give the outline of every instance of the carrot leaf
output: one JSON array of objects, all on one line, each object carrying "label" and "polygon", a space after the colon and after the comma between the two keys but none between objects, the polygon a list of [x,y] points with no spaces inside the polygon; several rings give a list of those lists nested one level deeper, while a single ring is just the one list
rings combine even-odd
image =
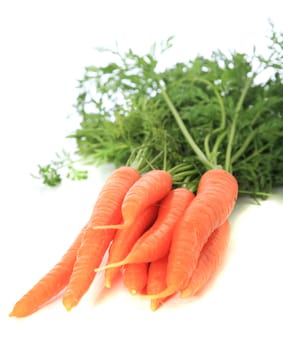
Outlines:
[{"label": "carrot leaf", "polygon": [[47,166],[39,167],[39,173],[44,183],[52,186],[60,183],[64,176],[75,179],[84,179],[87,175],[86,171],[77,170],[72,159],[76,158],[84,164],[97,166],[106,163],[113,163],[116,167],[126,164],[133,160],[139,170],[145,171],[155,168],[165,168],[174,175],[174,184],[195,188],[200,175],[208,168],[222,167],[233,173],[239,183],[240,193],[270,193],[274,187],[283,185],[283,148],[282,141],[283,119],[282,113],[283,107],[283,33],[277,33],[271,22],[267,47],[269,51],[264,55],[258,54],[255,47],[251,55],[235,51],[225,54],[217,48],[210,57],[198,56],[185,62],[177,62],[172,66],[164,68],[163,59],[172,45],[172,37],[159,45],[154,44],[147,54],[137,54],[130,49],[122,54],[119,50],[99,50],[104,54],[112,56],[112,60],[104,66],[87,66],[82,77],[78,83],[78,95],[75,103],[76,115],[80,122],[79,127],[67,136],[75,141],[76,150],[72,156],[63,155],[59,161],[53,161]]}]

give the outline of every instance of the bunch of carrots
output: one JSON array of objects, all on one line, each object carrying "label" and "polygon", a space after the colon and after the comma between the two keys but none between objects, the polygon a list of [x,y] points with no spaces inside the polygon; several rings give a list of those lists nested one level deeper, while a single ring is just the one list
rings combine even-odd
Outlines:
[{"label": "bunch of carrots", "polygon": [[[92,283],[98,271],[104,270],[105,286],[109,289],[117,277],[121,274],[125,285],[132,294],[140,294],[145,298],[150,298],[151,310],[156,310],[167,300],[178,293],[183,297],[191,297],[204,287],[216,272],[223,258],[228,244],[230,227],[228,219],[234,207],[238,194],[238,183],[234,176],[226,170],[217,167],[206,171],[201,177],[195,193],[184,187],[175,187],[170,171],[154,169],[142,174],[132,166],[123,166],[113,171],[105,183],[97,199],[89,219],[73,243],[59,262],[15,304],[9,316],[24,317],[35,312],[63,291],[62,301],[65,308],[69,311],[78,304]],[[106,263],[101,265],[105,254],[109,254]]]},{"label": "bunch of carrots", "polygon": [[[14,306],[9,316],[24,317],[35,312],[60,294],[64,306],[68,311],[77,305],[89,288],[98,272],[104,270],[105,288],[111,288],[116,278],[121,277],[130,292],[149,299],[152,310],[156,310],[172,296],[192,297],[202,290],[216,273],[227,250],[230,231],[229,217],[235,205],[239,193],[249,193],[256,197],[266,196],[266,190],[276,185],[282,186],[282,108],[282,35],[278,36],[272,31],[272,52],[269,58],[257,57],[261,67],[254,71],[251,63],[241,54],[232,55],[232,59],[226,59],[221,53],[216,60],[197,59],[188,65],[178,64],[173,68],[160,73],[155,72],[157,61],[151,54],[143,58],[130,51],[123,57],[118,54],[121,64],[112,63],[105,67],[88,67],[82,83],[77,107],[83,118],[81,129],[71,136],[77,139],[80,151],[84,156],[113,163],[117,167],[104,184],[88,220],[75,240],[57,264],[32,287]],[[65,162],[56,162],[40,169],[45,182],[53,186],[62,180],[56,171]],[[261,86],[254,84],[258,74],[270,68],[275,68],[274,76]],[[108,109],[101,102],[105,95],[111,99],[107,103],[124,95],[126,107],[116,103],[113,108]],[[90,80],[94,83],[99,93],[97,98],[88,93]],[[90,101],[94,103],[96,113],[85,111]],[[76,173],[78,179],[84,177],[84,173]]]}]

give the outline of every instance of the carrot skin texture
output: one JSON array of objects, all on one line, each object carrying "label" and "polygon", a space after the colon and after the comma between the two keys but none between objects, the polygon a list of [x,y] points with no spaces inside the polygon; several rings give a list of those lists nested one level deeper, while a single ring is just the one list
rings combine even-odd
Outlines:
[{"label": "carrot skin texture", "polygon": [[196,196],[190,205],[186,210],[181,220],[176,226],[174,230],[168,258],[167,275],[166,280],[167,288],[158,295],[149,295],[148,298],[157,298],[164,297],[185,288],[196,266],[201,250],[212,232],[226,221],[233,210],[238,194],[238,186],[237,181],[231,173],[221,169],[213,169],[205,172],[202,176],[199,183]]},{"label": "carrot skin texture", "polygon": [[71,277],[63,296],[63,304],[68,312],[77,305],[90,286],[95,277],[96,273],[94,271],[95,267],[99,266],[108,248],[110,243],[114,237],[115,233],[115,229],[99,230],[94,230],[90,227],[88,227],[87,235],[80,247],[78,251],[76,260]]},{"label": "carrot skin texture", "polygon": [[[148,271],[148,276],[146,292],[150,295],[153,294],[157,294],[161,292],[166,289],[166,274],[167,270],[168,256],[166,255],[159,259],[150,263]],[[155,311],[161,307],[171,296],[164,297],[166,298],[152,299],[150,301],[150,307],[152,311]]]},{"label": "carrot skin texture", "polygon": [[233,209],[238,195],[238,185],[234,176],[225,170],[219,169],[213,169],[204,173],[200,180],[196,197],[186,211],[182,219],[174,231],[171,248],[171,252],[168,258],[168,263],[167,286],[174,286],[178,290],[183,289],[191,276],[196,266],[200,252],[212,232],[226,221]]},{"label": "carrot skin texture", "polygon": [[[151,226],[155,219],[157,215],[158,211],[158,205],[154,205],[147,208],[139,217],[134,224],[127,228],[121,229],[117,231],[109,249],[109,254],[107,264],[115,263],[125,258],[138,238]],[[119,267],[113,268],[105,270],[105,287],[110,288],[113,281],[116,278],[120,271]]]},{"label": "carrot skin texture", "polygon": [[204,173],[200,180],[196,197],[186,211],[182,219],[174,231],[168,261],[167,285],[175,288],[179,290],[184,288],[196,267],[200,252],[212,232],[226,221],[233,209],[238,195],[238,185],[234,176],[225,170],[219,169],[213,169]]},{"label": "carrot skin texture", "polygon": [[230,234],[230,224],[228,220],[227,220],[211,234],[204,246],[200,254],[196,268],[193,272],[189,282],[187,286],[181,292],[181,297],[184,298],[188,297],[193,296],[206,286],[207,284],[216,273],[219,267],[222,262],[228,246]]},{"label": "carrot skin texture", "polygon": [[132,263],[149,262],[160,259],[168,253],[170,246],[173,230],[178,221],[182,216],[185,210],[190,204],[194,198],[194,194],[185,188],[178,188],[171,191],[161,202],[159,212],[156,220],[149,230],[143,234],[135,244],[126,258],[127,263]]},{"label": "carrot skin texture", "polygon": [[122,207],[122,215],[124,220],[124,224],[127,225],[132,224],[140,214],[142,212],[148,207],[159,202],[163,198],[168,194],[172,187],[172,176],[167,172],[163,170],[152,170],[141,176],[139,180],[135,182],[135,183],[127,193],[123,202]]},{"label": "carrot skin texture", "polygon": [[121,206],[124,198],[130,187],[140,178],[140,174],[134,169],[130,167],[122,167],[115,170],[106,181],[98,197],[91,215],[91,219],[84,235],[80,246],[69,282],[63,296],[63,304],[68,312],[73,307],[77,305],[82,297],[87,291],[95,276],[94,269],[99,266],[107,249],[115,234],[116,229],[97,230],[93,230],[92,225],[107,225],[111,223],[120,223],[122,219]]},{"label": "carrot skin texture", "polygon": [[132,225],[141,213],[148,207],[157,203],[169,193],[172,188],[173,180],[171,175],[169,172],[162,170],[151,170],[141,176],[139,180],[132,186],[126,195],[122,204],[122,212],[123,222],[119,224],[99,225],[94,225],[93,228],[96,229],[101,229],[114,228],[119,229],[126,228]]},{"label": "carrot skin texture", "polygon": [[61,292],[68,283],[69,279],[71,275],[76,258],[77,251],[80,246],[82,238],[86,228],[85,226],[59,262],[45,275],[16,303],[10,315],[16,317],[25,317],[30,315],[35,312],[40,308],[47,302]]},{"label": "carrot skin texture", "polygon": [[128,264],[124,266],[123,276],[123,280],[124,284],[126,287],[130,292],[132,294],[142,293],[145,288],[147,283],[148,265],[147,263],[141,263],[137,264]]},{"label": "carrot skin texture", "polygon": [[126,257],[116,263],[111,264],[107,264],[101,268],[97,269],[104,269],[109,270],[126,264],[133,263],[151,262],[159,259],[167,254],[169,250],[173,231],[175,226],[182,216],[185,210],[190,204],[194,198],[194,194],[186,188],[179,188],[171,190],[161,201],[156,220],[153,224],[134,244]]}]

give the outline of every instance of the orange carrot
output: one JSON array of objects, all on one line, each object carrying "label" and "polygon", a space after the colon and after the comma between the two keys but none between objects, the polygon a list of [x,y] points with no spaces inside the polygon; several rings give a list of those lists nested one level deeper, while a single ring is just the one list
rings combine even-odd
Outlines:
[{"label": "orange carrot", "polygon": [[77,251],[81,243],[82,237],[85,231],[86,227],[85,226],[70,247],[63,256],[61,260],[45,275],[16,303],[12,311],[9,315],[17,317],[24,317],[32,314],[62,291],[67,284],[71,275],[74,263],[75,263]]},{"label": "orange carrot", "polygon": [[[107,264],[109,264],[120,261],[120,260],[125,258],[138,238],[143,234],[154,221],[156,217],[159,208],[156,204],[147,208],[137,219],[135,223],[130,226],[130,227],[118,230],[112,242],[109,250],[109,254]],[[118,268],[108,269],[105,272],[105,285],[107,288],[111,287],[112,282],[118,274],[120,270],[118,266]]]},{"label": "orange carrot", "polygon": [[203,248],[200,254],[196,268],[193,272],[188,285],[181,292],[181,296],[182,298],[193,296],[205,287],[205,286],[211,279],[215,274],[221,263],[226,252],[229,240],[230,232],[230,225],[228,220],[227,220],[211,234]]},{"label": "orange carrot", "polygon": [[[81,244],[82,239],[89,227],[89,223],[93,223],[94,219],[97,214],[96,205],[92,212],[88,223],[84,227],[73,243],[63,256],[61,260],[28,291],[15,305],[9,316],[24,317],[29,315],[36,311],[46,303],[56,296],[65,288],[69,281],[76,260],[77,252]],[[129,171],[129,175],[133,176],[131,183],[139,178],[139,174],[136,170],[125,167],[118,171]]]},{"label": "orange carrot", "polygon": [[67,310],[71,310],[72,307],[77,305],[81,298],[88,289],[95,276],[94,269],[99,266],[107,249],[115,234],[116,230],[112,229],[102,230],[93,230],[92,225],[108,225],[111,223],[119,224],[122,220],[121,205],[125,196],[129,189],[140,177],[139,173],[134,169],[130,167],[121,167],[112,173],[104,185],[95,204],[91,217],[90,223],[87,227],[80,246],[78,250],[76,259],[70,279],[63,297],[63,304]]},{"label": "orange carrot", "polygon": [[230,173],[221,169],[215,169],[206,171],[200,180],[196,196],[190,206],[186,210],[182,219],[175,228],[173,235],[169,253],[166,282],[167,286],[165,290],[159,294],[147,296],[150,298],[157,298],[164,297],[185,288],[197,264],[200,252],[212,232],[226,221],[233,209],[238,195],[238,185],[234,176]]},{"label": "orange carrot", "polygon": [[117,228],[119,229],[127,227],[134,223],[138,216],[148,207],[155,204],[165,197],[170,191],[172,187],[172,177],[169,172],[162,170],[151,170],[143,175],[129,190],[126,195],[122,204],[122,211],[123,223],[119,225],[115,224],[103,225],[94,225],[94,229],[109,228]]},{"label": "orange carrot", "polygon": [[133,263],[150,262],[159,259],[168,253],[171,241],[173,229],[182,216],[185,210],[190,204],[194,198],[194,194],[186,188],[176,188],[178,189],[171,190],[167,196],[160,202],[160,207],[157,218],[153,225],[138,239],[127,256],[122,260],[116,263],[108,264],[96,270],[100,270],[118,267],[126,264]]},{"label": "orange carrot", "polygon": [[142,293],[146,286],[147,282],[148,264],[146,263],[140,263],[138,264],[129,264],[124,266],[123,276],[123,280],[124,284],[130,292],[132,294]]},{"label": "orange carrot", "polygon": [[[146,290],[147,294],[157,294],[163,291],[166,287],[166,275],[168,259],[167,255],[158,260],[151,262],[149,266],[148,273],[147,288]],[[152,311],[155,311],[163,305],[163,303],[167,301],[171,296],[168,296],[168,297],[156,299],[151,299],[150,302],[150,306]]]}]

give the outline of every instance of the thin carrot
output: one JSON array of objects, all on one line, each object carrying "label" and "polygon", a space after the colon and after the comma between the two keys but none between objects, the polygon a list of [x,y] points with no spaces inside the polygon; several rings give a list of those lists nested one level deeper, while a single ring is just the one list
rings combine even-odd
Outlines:
[{"label": "thin carrot", "polygon": [[140,263],[138,264],[129,264],[124,266],[123,275],[123,280],[124,284],[130,292],[132,294],[142,293],[146,286],[147,282],[148,264],[146,263]]},{"label": "thin carrot", "polygon": [[170,173],[164,170],[151,170],[143,175],[129,190],[126,195],[122,204],[122,211],[123,223],[118,225],[114,223],[107,225],[94,225],[94,229],[109,228],[117,228],[119,229],[127,227],[134,223],[138,216],[148,207],[158,202],[166,196],[171,190],[173,181]]},{"label": "thin carrot", "polygon": [[120,223],[122,218],[121,209],[121,205],[126,194],[131,186],[140,178],[140,174],[134,169],[130,167],[121,167],[114,171],[107,180],[102,189],[95,204],[91,217],[90,223],[87,227],[80,246],[78,250],[76,259],[70,279],[63,297],[63,304],[68,311],[77,304],[88,289],[95,276],[94,268],[98,267],[107,249],[115,234],[116,230],[111,229],[103,230],[93,230],[92,225],[107,225],[111,223]]},{"label": "thin carrot", "polygon": [[12,311],[9,315],[17,317],[24,317],[29,315],[33,313],[57,295],[67,284],[71,275],[72,271],[76,258],[77,251],[80,246],[82,238],[86,228],[85,226],[59,262],[45,275],[16,303]]},{"label": "thin carrot", "polygon": [[200,254],[197,265],[191,276],[190,280],[188,284],[181,292],[181,297],[183,298],[193,296],[206,286],[206,285],[211,279],[215,274],[223,260],[224,256],[226,252],[229,240],[230,232],[230,225],[228,220],[227,220],[211,234],[203,248]]},{"label": "thin carrot", "polygon": [[177,188],[170,191],[166,197],[160,202],[160,209],[156,220],[152,226],[136,241],[129,253],[123,260],[115,263],[104,265],[96,270],[100,270],[118,267],[126,264],[133,263],[149,262],[157,260],[167,254],[169,250],[173,231],[175,226],[182,216],[185,210],[190,204],[194,198],[194,194],[186,188]]},{"label": "thin carrot", "polygon": [[199,184],[196,197],[191,204],[186,210],[182,219],[176,227],[173,234],[168,260],[167,274],[166,281],[167,286],[165,290],[159,294],[146,296],[149,298],[157,298],[164,297],[185,288],[196,266],[201,250],[212,232],[227,220],[234,207],[238,193],[238,185],[236,180],[232,174],[222,169],[213,169],[205,172],[201,178]]},{"label": "thin carrot", "polygon": [[[109,254],[107,264],[109,264],[120,261],[120,260],[125,258],[138,238],[150,227],[156,218],[159,207],[158,205],[154,205],[147,208],[137,219],[135,223],[130,226],[130,227],[118,230],[112,242],[109,250]],[[107,269],[105,272],[105,287],[110,288],[112,283],[115,278],[119,274],[120,268]]]},{"label": "thin carrot", "polygon": [[[153,294],[157,294],[163,291],[166,287],[166,276],[168,259],[168,255],[164,256],[158,260],[151,262],[148,269],[148,276],[146,292],[150,295]],[[171,296],[164,297],[166,298],[152,299],[150,301],[150,307],[152,311],[155,311],[163,305]]]},{"label": "thin carrot", "polygon": [[[35,312],[46,303],[56,296],[65,288],[69,281],[76,260],[77,252],[81,244],[84,235],[88,228],[89,224],[93,222],[95,216],[98,210],[94,209],[91,214],[89,221],[83,228],[73,243],[63,256],[61,260],[45,275],[15,304],[13,309],[9,315],[17,317],[25,317]],[[140,175],[136,170],[130,168],[129,172],[138,179]]]}]

